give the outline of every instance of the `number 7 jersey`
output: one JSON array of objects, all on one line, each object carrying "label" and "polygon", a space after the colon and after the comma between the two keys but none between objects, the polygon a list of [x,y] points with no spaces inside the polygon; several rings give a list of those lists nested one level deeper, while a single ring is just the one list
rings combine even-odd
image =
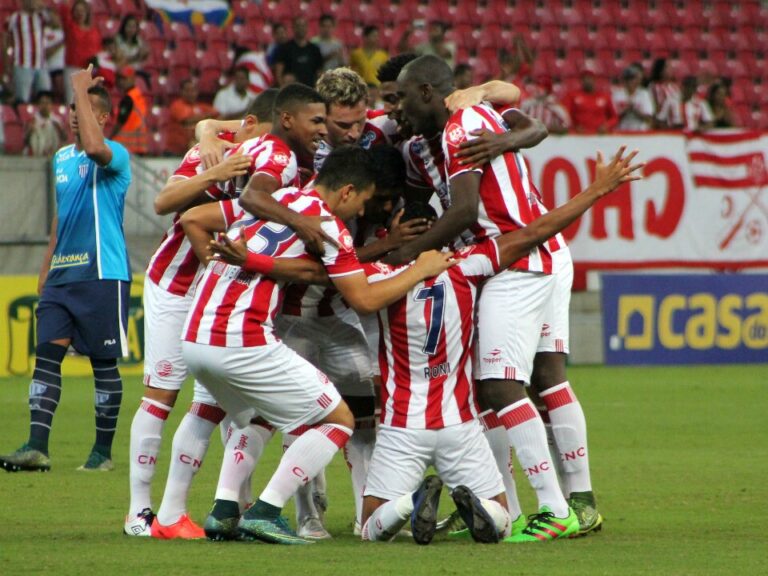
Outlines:
[{"label": "number 7 jersey", "polygon": [[[382,381],[382,425],[414,429],[438,429],[476,419],[477,413],[472,375],[472,349],[474,330],[474,309],[482,280],[499,272],[498,248],[494,240],[486,239],[478,244],[459,250],[455,256],[459,262],[441,274],[417,284],[406,296],[379,312],[381,335],[379,357]],[[370,282],[380,281],[399,273],[408,267],[393,268],[379,263],[363,264]]]}]

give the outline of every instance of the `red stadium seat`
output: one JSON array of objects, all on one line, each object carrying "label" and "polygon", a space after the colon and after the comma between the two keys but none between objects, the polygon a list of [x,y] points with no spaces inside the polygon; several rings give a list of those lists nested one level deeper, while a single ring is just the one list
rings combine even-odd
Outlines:
[{"label": "red stadium seat", "polygon": [[4,137],[5,138],[4,149],[4,154],[19,154],[23,151],[24,145],[24,127],[21,121],[12,107],[4,105],[0,106],[0,114],[2,118]]},{"label": "red stadium seat", "polygon": [[16,109],[18,120],[24,125],[29,124],[33,119],[35,115],[36,111],[36,106],[33,104],[20,104]]},{"label": "red stadium seat", "polygon": [[367,2],[361,2],[357,7],[356,21],[360,24],[365,25],[375,25],[380,26],[383,22],[383,12],[380,7],[369,1]]},{"label": "red stadium seat", "polygon": [[199,90],[202,95],[212,98],[222,86],[222,74],[220,70],[216,68],[202,69],[198,82]]}]

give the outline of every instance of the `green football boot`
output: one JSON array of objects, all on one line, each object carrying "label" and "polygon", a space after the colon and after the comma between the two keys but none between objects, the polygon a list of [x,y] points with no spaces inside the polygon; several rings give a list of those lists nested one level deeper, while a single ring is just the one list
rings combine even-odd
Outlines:
[{"label": "green football boot", "polygon": [[0,466],[8,472],[35,471],[45,472],[50,470],[51,466],[50,459],[47,455],[40,451],[32,448],[27,444],[24,445],[11,454],[0,456]]},{"label": "green football boot", "polygon": [[579,530],[579,524],[578,519],[574,511],[569,508],[569,515],[565,518],[558,518],[554,514],[548,507],[543,506],[538,513],[530,516],[526,527],[518,534],[507,537],[502,541],[512,543],[535,542],[543,542],[563,538],[571,537],[577,535]]},{"label": "green football boot", "polygon": [[590,490],[589,492],[573,492],[568,499],[568,504],[575,512],[579,522],[579,531],[577,536],[583,536],[593,532],[599,532],[602,528],[603,518],[597,509],[595,499],[593,494]]}]

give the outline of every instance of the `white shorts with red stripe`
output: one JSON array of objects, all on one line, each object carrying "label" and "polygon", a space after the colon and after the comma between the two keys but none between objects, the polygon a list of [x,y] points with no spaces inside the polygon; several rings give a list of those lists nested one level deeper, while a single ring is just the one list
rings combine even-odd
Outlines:
[{"label": "white shorts with red stripe", "polygon": [[289,432],[301,426],[318,422],[334,410],[340,403],[341,397],[327,376],[281,342],[254,347],[219,347],[189,342],[182,342],[183,356],[190,370],[212,395],[238,427],[245,427],[255,415],[261,416],[281,432]]},{"label": "white shorts with red stripe", "polygon": [[344,313],[344,319],[337,316],[319,317],[306,317],[286,315],[279,315],[276,320],[276,332],[283,342],[305,359],[322,370],[331,380],[343,396],[373,396],[373,374],[367,340],[356,314],[350,310]]},{"label": "white shorts with red stripe", "polygon": [[554,277],[550,275],[512,270],[507,270],[491,278],[483,285],[478,305],[478,334],[474,370],[474,377],[479,380],[491,379],[516,380],[529,384],[531,374],[546,310],[554,285]]},{"label": "white shorts with red stripe", "polygon": [[554,287],[552,296],[547,304],[539,342],[536,352],[556,352],[569,353],[569,310],[573,280],[573,264],[569,249],[565,247],[553,253],[553,264]]},{"label": "white shorts with red stripe", "polygon": [[477,420],[467,422],[436,430],[422,429],[412,429],[380,425],[377,431],[376,443],[369,466],[364,495],[389,500],[393,500],[418,488],[429,466],[433,466],[443,482],[451,490],[460,485],[468,486],[478,497],[491,498],[504,492],[504,485],[488,443]]}]

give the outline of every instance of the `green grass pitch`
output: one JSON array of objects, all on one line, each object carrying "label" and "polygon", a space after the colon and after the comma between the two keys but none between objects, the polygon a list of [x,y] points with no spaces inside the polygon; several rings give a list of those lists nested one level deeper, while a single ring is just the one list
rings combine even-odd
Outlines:
[{"label": "green grass pitch", "polygon": [[[93,385],[89,379],[65,378],[61,405],[55,418],[51,446],[53,470],[47,474],[0,474],[0,574],[151,574],[388,575],[494,575],[498,574],[595,575],[768,574],[766,529],[762,522],[768,512],[768,423],[768,365],[723,367],[627,368],[573,367],[569,376],[587,413],[593,482],[605,523],[603,532],[585,538],[544,544],[486,546],[437,540],[425,548],[404,540],[389,544],[361,543],[350,534],[353,512],[348,475],[342,458],[338,455],[328,470],[330,509],[327,523],[334,540],[304,547],[282,547],[247,543],[167,542],[127,538],[120,534],[128,502],[128,433],[142,391],[139,377],[127,378],[114,455],[116,470],[110,473],[84,473],[74,471],[85,459],[93,439]],[[27,438],[27,380],[3,378],[0,382],[0,453],[14,450]],[[195,480],[190,497],[191,516],[202,523],[212,499],[222,449],[215,436],[205,464]],[[191,396],[188,386],[168,422],[153,491],[157,507],[164,485],[172,434]],[[273,441],[261,462],[253,482],[257,494],[273,470],[280,454],[279,442]],[[525,511],[534,512],[534,499],[523,475],[515,475]],[[452,509],[449,496],[443,493],[441,516]],[[285,511],[293,522],[291,505]]]}]

